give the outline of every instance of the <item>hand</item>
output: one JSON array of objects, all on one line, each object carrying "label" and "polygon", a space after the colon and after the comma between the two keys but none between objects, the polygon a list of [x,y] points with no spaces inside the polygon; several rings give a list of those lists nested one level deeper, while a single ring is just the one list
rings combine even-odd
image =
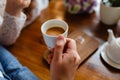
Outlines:
[{"label": "hand", "polygon": [[28,7],[31,2],[31,0],[7,0],[7,2],[6,11],[10,14],[16,16],[20,15],[20,14],[24,8]]},{"label": "hand", "polygon": [[75,73],[79,65],[80,61],[80,56],[79,56],[77,51],[76,48],[76,44],[74,40],[69,38],[66,38],[66,40],[63,36],[59,36],[57,39],[55,47],[53,53],[54,51],[53,56],[53,58],[50,65],[51,79],[52,80],[74,80]]}]

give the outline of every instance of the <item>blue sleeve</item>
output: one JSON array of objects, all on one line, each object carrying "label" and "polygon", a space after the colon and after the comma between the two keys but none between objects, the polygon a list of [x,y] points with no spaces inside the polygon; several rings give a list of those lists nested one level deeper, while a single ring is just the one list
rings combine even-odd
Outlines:
[{"label": "blue sleeve", "polygon": [[0,61],[4,69],[4,70],[9,77],[13,80],[40,80],[27,68],[22,66],[16,58],[8,51],[4,48],[5,47],[0,46]]}]

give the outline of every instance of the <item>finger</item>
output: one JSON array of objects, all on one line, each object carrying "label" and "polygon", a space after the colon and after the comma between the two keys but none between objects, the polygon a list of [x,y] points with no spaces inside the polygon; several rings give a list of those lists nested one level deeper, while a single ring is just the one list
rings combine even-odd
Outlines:
[{"label": "finger", "polygon": [[48,64],[51,64],[52,60],[50,59],[48,59],[47,63],[48,61]]},{"label": "finger", "polygon": [[48,59],[52,59],[53,57],[53,53],[52,53],[48,55]]},{"label": "finger", "polygon": [[54,53],[54,48],[52,48],[51,50],[50,48],[50,53]]},{"label": "finger", "polygon": [[54,59],[58,60],[62,60],[62,56],[64,48],[66,41],[64,37],[63,36],[59,36],[56,41],[55,47],[54,50]]},{"label": "finger", "polygon": [[50,64],[53,58],[53,54],[52,53],[48,55],[48,59],[47,60],[48,64]]},{"label": "finger", "polygon": [[76,44],[75,40],[68,38],[66,40],[67,45],[66,43],[67,49],[72,50],[76,50]]}]

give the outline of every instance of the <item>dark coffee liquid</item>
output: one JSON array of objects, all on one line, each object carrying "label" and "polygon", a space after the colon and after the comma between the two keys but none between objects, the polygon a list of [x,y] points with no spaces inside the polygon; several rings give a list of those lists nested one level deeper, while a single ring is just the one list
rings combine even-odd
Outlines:
[{"label": "dark coffee liquid", "polygon": [[64,33],[66,31],[64,29],[56,26],[55,27],[49,28],[46,32],[47,35],[53,36],[57,36]]}]

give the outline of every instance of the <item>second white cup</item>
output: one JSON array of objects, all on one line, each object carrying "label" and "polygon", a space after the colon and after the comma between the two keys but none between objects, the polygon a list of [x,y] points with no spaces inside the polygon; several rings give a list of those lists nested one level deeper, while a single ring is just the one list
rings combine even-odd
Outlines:
[{"label": "second white cup", "polygon": [[112,25],[117,23],[119,21],[120,17],[120,7],[109,7],[104,4],[101,2],[100,9],[100,18],[103,23],[108,25]]}]

